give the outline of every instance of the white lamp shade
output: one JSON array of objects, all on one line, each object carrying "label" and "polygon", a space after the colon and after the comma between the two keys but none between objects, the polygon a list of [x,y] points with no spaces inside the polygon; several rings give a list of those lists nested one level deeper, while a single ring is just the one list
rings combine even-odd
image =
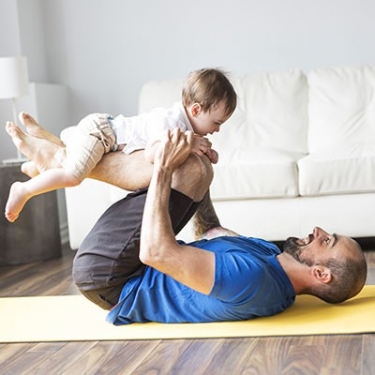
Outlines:
[{"label": "white lamp shade", "polygon": [[27,58],[19,56],[21,57],[4,57],[0,58],[0,99],[5,99],[16,98],[27,94],[29,81],[27,65]]}]

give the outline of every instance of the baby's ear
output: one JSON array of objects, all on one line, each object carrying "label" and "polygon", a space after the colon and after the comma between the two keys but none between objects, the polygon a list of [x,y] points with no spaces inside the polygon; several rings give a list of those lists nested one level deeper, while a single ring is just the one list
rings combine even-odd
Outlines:
[{"label": "baby's ear", "polygon": [[192,104],[190,108],[191,115],[195,117],[199,115],[202,110],[202,108],[200,104],[196,102]]}]

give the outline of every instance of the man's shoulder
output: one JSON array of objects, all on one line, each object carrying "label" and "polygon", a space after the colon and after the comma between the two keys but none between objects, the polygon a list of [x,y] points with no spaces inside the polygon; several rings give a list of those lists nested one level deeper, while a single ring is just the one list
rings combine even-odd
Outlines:
[{"label": "man's shoulder", "polygon": [[228,243],[236,244],[239,249],[243,249],[247,251],[257,252],[266,255],[280,254],[280,249],[272,242],[262,239],[263,238],[240,236],[225,236],[221,238]]}]

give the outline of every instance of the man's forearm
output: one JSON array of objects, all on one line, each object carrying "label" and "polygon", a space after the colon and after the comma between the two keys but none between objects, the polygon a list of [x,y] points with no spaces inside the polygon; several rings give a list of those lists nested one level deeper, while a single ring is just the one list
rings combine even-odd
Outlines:
[{"label": "man's forearm", "polygon": [[181,134],[177,128],[174,133],[167,133],[166,138],[161,144],[154,161],[154,167],[145,204],[142,224],[140,254],[141,261],[155,268],[164,273],[168,273],[169,256],[174,256],[177,244],[171,223],[169,212],[169,200],[172,182],[172,174],[181,164],[185,162],[191,151],[193,134],[190,132],[187,136]]},{"label": "man's forearm", "polygon": [[[140,260],[145,264],[173,278],[177,281],[201,293],[209,294],[213,287],[215,276],[215,255],[211,252],[187,245],[182,246],[176,241],[169,214],[169,200],[171,189],[173,171],[184,163],[191,153],[192,139],[193,133],[183,134],[178,129],[171,133],[167,132],[167,137],[155,157],[154,169],[145,205],[142,224],[140,248]],[[194,170],[190,169],[190,176],[184,170],[180,175],[189,178],[190,183],[194,180],[193,187],[198,183],[204,184],[208,183],[199,178],[199,174],[194,173]],[[190,185],[186,181],[183,185]]]},{"label": "man's forearm", "polygon": [[144,212],[142,224],[141,241],[141,251],[140,255],[142,260],[148,262],[152,259],[155,260],[163,256],[163,248],[169,247],[171,243],[176,242],[171,223],[168,209],[169,205],[168,205],[171,187],[171,173],[167,170],[158,168],[154,171],[148,191]]}]

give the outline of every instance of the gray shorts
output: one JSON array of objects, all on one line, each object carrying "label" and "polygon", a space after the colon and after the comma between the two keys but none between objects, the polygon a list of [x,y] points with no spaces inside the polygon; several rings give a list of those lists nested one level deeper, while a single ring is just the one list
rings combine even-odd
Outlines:
[{"label": "gray shorts", "polygon": [[[140,233],[144,206],[147,193],[147,188],[127,195],[126,197],[112,205],[99,219],[82,243],[76,254],[73,264],[73,278],[79,290],[90,300],[105,309],[111,309],[117,302],[124,284],[132,277],[142,274],[146,266],[139,261]],[[180,192],[172,189],[170,197],[169,208],[173,229],[176,234],[186,225],[195,212],[199,204]]]}]

